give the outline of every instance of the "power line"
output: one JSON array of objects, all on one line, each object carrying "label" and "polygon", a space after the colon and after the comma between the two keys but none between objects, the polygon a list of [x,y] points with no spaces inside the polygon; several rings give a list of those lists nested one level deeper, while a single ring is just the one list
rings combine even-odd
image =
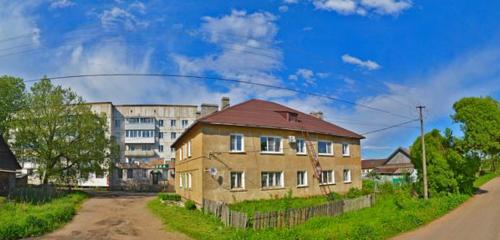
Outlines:
[{"label": "power line", "polygon": [[393,125],[383,128],[370,131],[363,133],[360,135],[365,135],[374,133],[390,129],[397,127],[399,127],[406,124],[417,121],[419,121],[419,119],[412,119],[414,120],[407,121]]},{"label": "power line", "polygon": [[[264,87],[276,89],[289,91],[323,98],[347,104],[353,105],[380,112],[399,117],[409,119],[413,119],[407,116],[391,112],[384,109],[378,108],[363,104],[361,104],[347,100],[342,99],[325,95],[320,93],[294,89],[292,88],[248,81],[244,80],[233,79],[217,77],[204,76],[192,75],[172,74],[152,73],[140,74],[142,73],[112,73],[110,74],[83,74],[62,76],[50,77],[46,77],[53,80],[64,79],[78,78],[93,77],[124,77],[122,76],[131,77],[170,77],[187,78],[203,80],[207,79],[210,80],[232,82],[244,84]],[[34,82],[42,79],[32,79],[31,80],[27,80],[24,82]]]}]

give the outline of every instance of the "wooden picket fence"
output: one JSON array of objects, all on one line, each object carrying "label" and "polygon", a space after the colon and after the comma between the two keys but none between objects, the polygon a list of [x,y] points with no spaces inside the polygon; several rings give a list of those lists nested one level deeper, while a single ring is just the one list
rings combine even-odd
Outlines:
[{"label": "wooden picket fence", "polygon": [[288,209],[280,211],[268,212],[256,212],[253,217],[249,217],[246,213],[230,210],[228,206],[224,203],[205,199],[203,201],[203,211],[207,214],[212,214],[219,218],[225,226],[231,226],[237,228],[251,228],[255,229],[278,228],[289,227],[303,223],[312,217],[323,216],[336,216],[346,212],[352,211],[368,207],[371,207],[374,201],[371,195],[367,195],[354,199],[349,199],[329,202],[325,204],[321,205],[295,209]]}]

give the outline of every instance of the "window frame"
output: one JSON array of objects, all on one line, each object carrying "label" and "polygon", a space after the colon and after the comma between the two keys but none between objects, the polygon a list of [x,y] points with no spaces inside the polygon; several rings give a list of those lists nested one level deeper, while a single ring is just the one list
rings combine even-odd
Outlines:
[{"label": "window frame", "polygon": [[[239,133],[234,133],[230,134],[230,141],[229,148],[230,152],[235,153],[241,153],[245,152],[244,135]],[[233,150],[232,147],[232,140],[233,136],[236,137],[241,137],[241,150]],[[237,147],[237,144],[236,145]]]},{"label": "window frame", "polygon": [[177,119],[171,119],[170,122],[170,127],[177,127],[176,120]]},{"label": "window frame", "polygon": [[[266,154],[283,154],[283,137],[279,136],[275,136],[265,135],[264,136],[260,136],[260,147],[261,153]],[[279,138],[280,140],[280,142],[279,151],[269,151],[269,138]],[[262,148],[262,138],[266,138],[266,146],[267,150],[263,151]]]},{"label": "window frame", "polygon": [[187,173],[187,177],[188,189],[192,189],[192,175],[191,173]]},{"label": "window frame", "polygon": [[[334,156],[333,141],[327,140],[318,140],[317,143],[317,151],[319,156]],[[330,153],[320,153],[320,146],[319,148],[320,142],[325,143],[330,143]]]},{"label": "window frame", "polygon": [[[348,143],[342,143],[342,156],[346,157],[349,156],[350,156],[350,144]],[[345,154],[344,150],[344,146],[347,145],[347,150]]]},{"label": "window frame", "polygon": [[[134,179],[134,173],[133,169],[127,169],[127,179]],[[130,175],[128,174],[131,173]]]},{"label": "window frame", "polygon": [[158,125],[159,127],[163,127],[164,125],[164,120],[163,119],[159,119],[158,121]]},{"label": "window frame", "polygon": [[[284,180],[284,172],[282,171],[262,171],[261,174],[261,188],[264,189],[281,189],[285,187]],[[277,179],[276,175],[276,174],[280,174],[279,180],[280,184],[278,185],[276,185],[278,177]],[[267,175],[266,180],[266,185],[262,184],[264,183],[263,178],[264,180],[264,175],[265,173]],[[270,174],[272,174],[272,178],[270,178]],[[271,185],[272,182],[275,185]],[[272,179],[271,181],[269,180]]]},{"label": "window frame", "polygon": [[[351,169],[343,169],[343,182],[346,183],[352,183],[352,173]],[[347,171],[348,173],[348,180],[345,179],[345,175],[346,177],[345,172]]]},{"label": "window frame", "polygon": [[[241,171],[231,171],[230,174],[230,189],[233,190],[244,190],[245,188],[245,172]],[[239,173],[240,178],[238,182],[238,178],[236,178],[237,182],[239,183],[240,187],[235,187],[233,184],[233,174],[236,174],[237,177]]]},{"label": "window frame", "polygon": [[174,140],[177,138],[177,133],[175,132],[171,132],[171,138],[169,139]]},{"label": "window frame", "polygon": [[164,146],[160,144],[158,150],[158,152],[164,152]]},{"label": "window frame", "polygon": [[181,121],[181,127],[184,128],[188,127],[189,125],[189,120],[184,119],[182,120]]},{"label": "window frame", "polygon": [[189,159],[192,155],[192,147],[191,140],[189,140],[187,144],[187,156]]},{"label": "window frame", "polygon": [[[324,170],[321,172],[320,181],[319,185],[331,185],[335,184],[335,171],[333,170]],[[330,172],[331,174],[331,181],[329,182],[323,182],[323,174],[326,172]]]},{"label": "window frame", "polygon": [[[298,171],[297,172],[297,187],[307,187],[308,185],[308,175],[306,170],[300,170]],[[303,173],[303,178],[302,182],[304,183],[300,184],[299,182],[299,173]]]},{"label": "window frame", "polygon": [[[296,154],[299,155],[307,155],[307,148],[305,139],[299,138],[297,138],[296,141],[295,146],[296,144],[295,151],[296,149]],[[298,149],[299,144],[297,143],[300,141],[304,142],[303,143],[304,152],[303,150],[303,152],[299,152]]]}]

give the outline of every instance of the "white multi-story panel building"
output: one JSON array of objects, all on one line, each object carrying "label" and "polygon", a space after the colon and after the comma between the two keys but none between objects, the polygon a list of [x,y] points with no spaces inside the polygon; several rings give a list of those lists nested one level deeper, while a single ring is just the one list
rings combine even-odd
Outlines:
[{"label": "white multi-story panel building", "polygon": [[153,185],[161,185],[162,182],[166,183],[174,174],[175,151],[169,147],[183,131],[199,117],[209,114],[218,110],[218,106],[211,104],[202,104],[199,112],[196,105],[145,104],[114,105],[110,102],[91,103],[93,112],[106,114],[109,132],[120,145],[120,161],[116,163],[111,175],[107,174],[101,176],[91,175],[89,179],[79,183],[83,186],[111,186],[119,188],[149,188]]}]

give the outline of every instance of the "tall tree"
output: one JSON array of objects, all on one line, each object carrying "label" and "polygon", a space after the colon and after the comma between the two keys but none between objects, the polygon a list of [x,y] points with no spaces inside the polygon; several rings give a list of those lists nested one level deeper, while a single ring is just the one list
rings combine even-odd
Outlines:
[{"label": "tall tree", "polygon": [[86,178],[90,172],[101,173],[108,167],[112,147],[110,139],[107,133],[105,116],[100,116],[92,112],[90,106],[84,103],[81,97],[70,89],[65,89],[60,86],[54,86],[49,79],[43,79],[31,87],[31,91],[26,94],[26,108],[17,112],[13,121],[16,130],[15,134],[14,149],[21,159],[27,159],[34,162],[41,180],[44,184],[50,181],[69,183],[75,181],[79,178]]},{"label": "tall tree", "polygon": [[490,160],[492,170],[495,171],[500,157],[500,103],[496,100],[490,97],[469,97],[467,98],[463,98],[455,103],[453,106],[455,113],[452,117],[454,121],[459,123],[462,131],[464,132],[463,146],[468,155],[477,155],[484,159]]},{"label": "tall tree", "polygon": [[8,125],[13,116],[16,111],[20,110],[23,106],[23,100],[25,88],[25,85],[22,79],[14,77],[8,76],[1,76],[0,79],[0,135],[7,133],[8,129]]}]

